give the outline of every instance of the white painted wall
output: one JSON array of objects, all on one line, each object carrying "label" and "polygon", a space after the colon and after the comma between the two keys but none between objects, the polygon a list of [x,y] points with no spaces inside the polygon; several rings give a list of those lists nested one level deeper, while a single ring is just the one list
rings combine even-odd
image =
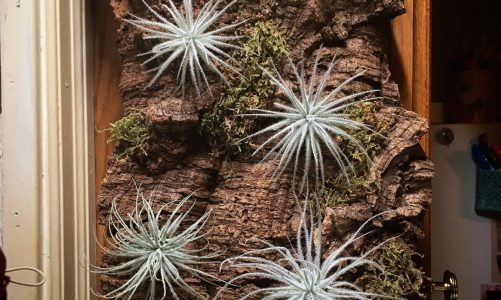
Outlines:
[{"label": "white painted wall", "polygon": [[[2,98],[3,152],[2,167],[4,175],[2,179],[4,205],[3,218],[3,229],[4,236],[3,247],[7,260],[8,268],[16,266],[31,266],[41,268],[40,242],[41,240],[39,198],[39,184],[41,176],[38,158],[38,107],[40,102],[37,96],[37,73],[38,69],[37,54],[37,1],[21,1],[1,0],[0,5],[0,25],[2,77]],[[39,289],[10,284],[8,291],[10,299],[37,299],[39,295]],[[37,282],[37,277],[30,275],[19,274],[12,275],[19,279]]]},{"label": "white painted wall", "polygon": [[[492,283],[493,263],[493,258],[491,238],[492,226],[492,220],[477,215],[474,210],[476,177],[475,172],[476,168],[471,158],[470,147],[480,134],[488,133],[490,138],[501,137],[501,124],[470,124],[458,125],[447,124],[432,126],[431,135],[431,158],[435,165],[436,172],[433,183],[433,191],[431,241],[432,276],[435,281],[441,281],[444,270],[448,269],[457,275],[459,286],[459,300],[480,300],[480,284]],[[450,128],[455,133],[455,138],[452,144],[446,146],[438,144],[435,137],[438,130],[444,127]],[[443,294],[435,293],[432,299],[443,300]]]}]

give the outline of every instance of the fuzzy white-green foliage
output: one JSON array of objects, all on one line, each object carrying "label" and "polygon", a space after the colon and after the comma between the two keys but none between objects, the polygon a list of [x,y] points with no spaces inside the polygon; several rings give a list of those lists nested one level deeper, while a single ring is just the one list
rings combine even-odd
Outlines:
[{"label": "fuzzy white-green foliage", "polygon": [[151,86],[177,59],[181,60],[177,72],[177,80],[184,94],[187,76],[189,77],[198,94],[200,93],[200,86],[204,81],[208,88],[209,84],[204,68],[204,64],[210,70],[217,74],[226,81],[225,77],[219,69],[222,66],[232,70],[236,70],[226,61],[232,58],[222,49],[229,48],[238,48],[230,42],[240,38],[239,36],[223,34],[236,28],[239,24],[226,25],[219,28],[213,28],[216,22],[236,0],[221,9],[217,10],[221,0],[207,2],[196,16],[191,0],[183,0],[183,9],[178,9],[171,0],[167,0],[168,5],[162,4],[162,8],[169,12],[170,18],[166,18],[143,1],[143,2],[158,20],[158,21],[144,19],[133,15],[131,19],[125,20],[147,33],[144,39],[155,39],[160,41],[151,50],[140,55],[152,55],[143,64],[151,62],[160,57],[167,58],[160,64],[149,71],[157,72],[147,86]]},{"label": "fuzzy white-green foliage", "polygon": [[[240,256],[228,259],[223,262],[221,268],[226,262],[230,266],[238,269],[247,268],[253,271],[239,275],[229,281],[226,287],[243,279],[251,280],[256,279],[270,280],[272,283],[270,287],[258,288],[240,299],[244,300],[259,295],[262,300],[280,299],[293,300],[325,300],[348,299],[399,299],[393,297],[366,292],[352,283],[343,280],[342,276],[363,265],[369,265],[380,271],[384,272],[378,264],[368,258],[368,255],[378,249],[383,243],[371,249],[360,256],[351,257],[342,255],[344,251],[358,239],[365,236],[362,232],[363,228],[379,215],[377,215],[364,223],[360,227],[351,237],[323,260],[321,247],[322,239],[321,221],[317,225],[317,237],[314,236],[314,224],[313,217],[310,217],[310,227],[306,223],[306,209],[304,209],[298,230],[296,248],[293,252],[284,247],[275,246],[267,242],[263,241],[267,248],[248,252]],[[265,259],[261,254],[273,253],[279,256],[279,261]]]},{"label": "fuzzy white-green foliage", "polygon": [[267,133],[273,133],[254,153],[255,154],[270,144],[275,143],[263,160],[264,160],[277,151],[278,155],[272,161],[278,161],[278,165],[272,176],[273,180],[281,175],[290,163],[294,163],[294,179],[298,171],[301,158],[304,162],[301,188],[308,183],[308,173],[313,164],[315,175],[315,184],[323,186],[325,177],[323,148],[328,151],[349,182],[349,171],[354,172],[351,161],[336,141],[336,136],[351,142],[370,160],[365,150],[359,141],[352,137],[346,130],[351,129],[372,131],[367,125],[351,119],[348,114],[344,114],[345,109],[362,101],[367,101],[377,99],[377,97],[363,98],[378,90],[371,90],[339,97],[340,92],[350,83],[364,74],[363,71],[348,79],[331,91],[326,91],[335,64],[333,59],[317,85],[319,54],[317,56],[309,83],[306,81],[304,65],[299,72],[295,65],[290,62],[294,72],[298,87],[297,94],[277,71],[275,76],[265,69],[263,70],[285,95],[290,103],[286,104],[275,103],[276,110],[255,109],[255,113],[244,115],[276,119],[278,120],[265,128],[248,136],[250,138]]},{"label": "fuzzy white-green foliage", "polygon": [[[182,273],[189,274],[193,276],[207,278],[212,277],[196,268],[201,264],[207,262],[216,255],[200,255],[201,249],[193,249],[194,244],[204,237],[200,233],[209,216],[208,212],[186,227],[184,223],[195,203],[189,204],[190,195],[178,202],[165,205],[155,214],[150,201],[138,189],[135,209],[128,215],[129,221],[125,221],[118,211],[115,199],[112,203],[109,222],[109,229],[111,248],[103,248],[105,252],[123,262],[116,265],[104,267],[93,267],[92,271],[103,274],[117,276],[128,276],[127,281],[113,291],[99,296],[110,299],[131,299],[143,286],[148,288],[146,299],[157,299],[156,289],[160,285],[163,289],[162,300],[169,295],[176,299],[180,299],[179,292],[190,295],[194,298],[204,298],[182,279]],[[187,211],[181,212],[183,206],[188,206]],[[168,214],[164,213],[167,208],[172,211]],[[166,220],[160,220],[163,214]]]}]

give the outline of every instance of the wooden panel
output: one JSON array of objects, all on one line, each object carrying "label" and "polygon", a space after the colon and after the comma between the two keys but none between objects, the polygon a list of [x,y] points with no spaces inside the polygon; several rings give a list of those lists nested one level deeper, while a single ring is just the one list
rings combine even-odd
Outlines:
[{"label": "wooden panel", "polygon": [[414,0],[405,0],[406,14],[399,16],[392,20],[391,25],[392,40],[390,57],[391,57],[392,78],[398,83],[401,96],[400,100],[403,106],[408,109],[412,110],[413,87],[413,83],[414,37]]},{"label": "wooden panel", "polygon": [[[391,24],[392,40],[392,48],[391,59],[393,79],[399,84],[401,95],[401,102],[404,107],[417,113],[429,120],[429,112],[431,89],[431,0],[405,0],[405,4],[407,13],[394,19]],[[427,213],[424,217],[424,229],[426,237],[420,244],[420,250],[424,255],[423,267],[426,273],[430,275],[431,267],[431,214],[429,209]],[[422,147],[427,155],[429,155],[429,133],[423,137],[421,143]]]},{"label": "wooden panel", "polygon": [[[429,109],[431,100],[431,9],[430,0],[419,0],[414,3],[414,52],[413,75],[413,98],[412,109],[430,121],[430,113]],[[431,206],[424,218],[424,224],[425,238],[420,246],[421,250],[424,255],[424,269],[427,275],[431,274]],[[429,157],[430,154],[430,134],[426,134],[421,141],[421,145]]]},{"label": "wooden panel", "polygon": [[[413,47],[414,51],[413,60],[413,77],[412,110],[429,120],[429,110],[431,99],[431,11],[430,0],[422,0],[414,2],[414,38]],[[421,144],[426,153],[429,154],[429,133],[423,137]]]},{"label": "wooden panel", "polygon": [[[430,0],[422,0],[418,1],[410,0],[405,0],[405,5],[407,13],[396,18],[391,23],[392,40],[391,51],[392,74],[394,80],[398,83],[401,94],[401,103],[406,108],[414,111],[426,118],[429,119],[429,115],[431,68],[431,29],[430,25],[431,21]],[[422,141],[423,148],[428,154],[429,148],[429,138],[427,134]]]},{"label": "wooden panel", "polygon": [[[100,192],[101,186],[107,167],[107,161],[109,156],[113,153],[115,145],[107,143],[109,135],[105,129],[109,127],[109,124],[121,118],[122,114],[122,100],[118,91],[118,87],[121,73],[121,64],[116,45],[116,33],[117,23],[115,22],[111,7],[104,0],[92,0],[92,10],[94,14],[93,24],[94,48],[94,58],[93,62],[94,72],[93,76],[95,137],[95,174],[96,200]],[[100,244],[104,246],[104,239],[106,228],[102,225],[96,225],[96,235]],[[97,248],[96,260],[99,264],[102,254],[101,249]]]}]

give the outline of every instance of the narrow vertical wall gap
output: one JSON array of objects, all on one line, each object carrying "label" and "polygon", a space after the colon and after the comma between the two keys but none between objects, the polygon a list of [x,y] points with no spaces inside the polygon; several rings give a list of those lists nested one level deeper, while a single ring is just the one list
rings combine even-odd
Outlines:
[{"label": "narrow vertical wall gap", "polygon": [[[110,123],[117,121],[123,116],[122,99],[119,92],[120,75],[122,71],[121,64],[121,60],[118,52],[116,40],[116,34],[119,25],[115,18],[112,8],[107,1],[97,0],[91,0],[90,4],[92,12],[92,36],[90,40],[93,42],[92,61],[92,92],[94,104],[94,112],[93,116],[94,128],[94,155],[95,195],[97,199],[101,189],[101,185],[106,172],[108,158],[114,151],[115,147],[115,143],[108,143],[109,132],[104,129],[109,128]],[[101,245],[105,245],[105,226],[95,223],[96,238]],[[99,264],[103,253],[99,247],[96,247],[96,263]]]}]

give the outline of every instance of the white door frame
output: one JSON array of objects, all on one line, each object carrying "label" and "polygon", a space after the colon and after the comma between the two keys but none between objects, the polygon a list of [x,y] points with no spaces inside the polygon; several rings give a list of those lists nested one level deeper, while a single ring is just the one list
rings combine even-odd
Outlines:
[{"label": "white door frame", "polygon": [[91,278],[85,267],[86,262],[94,258],[91,227],[94,221],[94,205],[93,106],[88,77],[91,73],[87,37],[86,1],[80,0],[11,1],[1,0],[0,5],[1,19],[0,23],[1,37],[3,150],[2,166],[3,170],[2,195],[4,202],[3,244],[9,266],[31,265],[42,269],[47,277],[47,282],[41,289],[9,285],[9,299],[44,299],[48,300],[69,299],[90,299]]}]

